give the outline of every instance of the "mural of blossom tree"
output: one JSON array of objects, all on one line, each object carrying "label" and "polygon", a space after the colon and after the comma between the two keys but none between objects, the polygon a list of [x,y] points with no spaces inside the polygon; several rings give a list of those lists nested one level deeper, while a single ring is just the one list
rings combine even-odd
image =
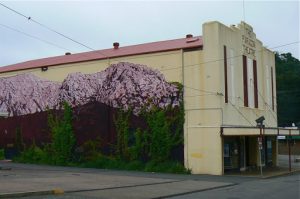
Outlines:
[{"label": "mural of blossom tree", "polygon": [[182,97],[176,85],[167,82],[162,74],[158,71],[142,65],[125,62],[121,62],[117,64],[113,64],[103,71],[97,73],[91,74],[73,73],[68,75],[62,83],[45,80],[30,74],[23,74],[10,77],[0,78],[0,112],[8,112],[10,116],[24,115],[42,111],[49,109],[58,109],[64,100],[72,106],[78,106],[86,104],[92,101],[100,102],[115,108],[121,108],[125,110],[132,108],[134,113],[138,113],[145,105],[150,104],[163,108],[170,105],[173,107],[179,105]]},{"label": "mural of blossom tree", "polygon": [[35,76],[31,74],[23,74],[19,75],[5,78],[0,78],[0,112],[8,112],[10,116],[23,115],[37,112],[46,110],[47,108],[52,109],[56,108],[58,104],[60,83],[44,80]]}]

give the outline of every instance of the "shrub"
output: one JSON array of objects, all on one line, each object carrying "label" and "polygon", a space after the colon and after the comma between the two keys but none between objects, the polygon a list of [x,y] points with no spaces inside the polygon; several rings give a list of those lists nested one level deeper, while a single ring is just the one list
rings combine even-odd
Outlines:
[{"label": "shrub", "polygon": [[98,157],[101,152],[101,148],[100,143],[101,145],[100,139],[95,139],[97,140],[89,140],[84,143],[81,148],[82,150],[81,155],[84,161],[91,161]]},{"label": "shrub", "polygon": [[139,127],[134,134],[135,141],[133,145],[133,146],[130,147],[129,150],[131,160],[143,160],[144,158],[146,143],[146,138],[147,132],[143,132]]},{"label": "shrub", "polygon": [[53,154],[53,161],[57,164],[64,164],[71,160],[72,156],[73,149],[75,144],[75,138],[73,133],[72,122],[72,111],[70,106],[65,102],[64,105],[64,114],[62,119],[56,118],[51,114],[49,114],[48,119],[48,124],[51,130],[52,140],[51,146]]},{"label": "shrub", "polygon": [[117,133],[117,137],[116,154],[119,158],[127,160],[129,159],[129,150],[128,146],[129,138],[129,121],[131,113],[131,111],[128,111],[126,112],[122,110],[119,110],[117,117],[115,120],[116,129]]},{"label": "shrub", "polygon": [[1,160],[5,159],[4,150],[5,149],[0,149],[0,160]]},{"label": "shrub", "polygon": [[172,147],[171,140],[171,134],[169,130],[169,126],[166,119],[166,116],[163,110],[155,109],[148,113],[146,118],[150,133],[150,139],[149,156],[151,160],[157,162],[161,162],[169,159],[171,148]]},{"label": "shrub", "polygon": [[145,171],[150,172],[164,172],[169,173],[186,174],[190,174],[190,171],[185,168],[180,162],[172,161],[167,161],[159,163],[157,162],[151,161],[147,163],[145,167]]},{"label": "shrub", "polygon": [[20,153],[20,155],[13,160],[15,161],[25,163],[40,163],[47,164],[52,162],[49,159],[49,155],[40,148],[34,145]]},{"label": "shrub", "polygon": [[18,153],[24,150],[24,144],[23,140],[22,131],[20,127],[17,127],[15,130],[15,146],[18,152]]}]

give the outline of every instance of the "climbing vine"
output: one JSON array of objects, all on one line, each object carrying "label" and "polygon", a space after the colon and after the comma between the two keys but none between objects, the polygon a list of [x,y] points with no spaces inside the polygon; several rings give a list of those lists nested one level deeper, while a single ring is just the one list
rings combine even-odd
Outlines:
[{"label": "climbing vine", "polygon": [[66,103],[64,103],[64,111],[63,116],[62,118],[56,117],[54,117],[54,115],[50,113],[48,116],[48,124],[50,128],[51,131],[52,141],[50,149],[53,154],[53,161],[58,164],[63,164],[66,162],[71,160],[72,156],[72,151],[74,147],[75,143],[75,139],[72,126],[72,110],[70,106]]},{"label": "climbing vine", "polygon": [[116,154],[120,159],[123,159],[128,160],[129,158],[129,150],[128,146],[129,138],[129,121],[131,113],[130,109],[129,111],[127,111],[119,110],[117,117],[115,120],[117,135]]},{"label": "climbing vine", "polygon": [[[139,115],[147,123],[146,128],[137,127],[136,129],[131,129],[134,133],[130,132],[130,116],[132,115],[131,111],[119,111],[115,120],[115,124],[117,133],[116,153],[121,159],[130,160],[137,160],[157,162],[162,162],[170,160],[171,153],[174,148],[183,144],[183,136],[184,114],[183,102],[179,106],[174,108],[170,107],[163,109],[152,106],[152,110],[144,111]],[[133,137],[134,143],[129,144],[129,137]]]}]

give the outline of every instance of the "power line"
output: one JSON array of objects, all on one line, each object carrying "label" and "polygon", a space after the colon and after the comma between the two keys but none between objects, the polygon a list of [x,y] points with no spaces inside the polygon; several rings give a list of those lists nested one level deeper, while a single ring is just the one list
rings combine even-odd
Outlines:
[{"label": "power line", "polygon": [[[31,17],[21,13],[22,12],[16,11],[17,10],[11,8],[0,2],[0,5],[21,16],[27,19],[28,20],[33,22],[44,28],[57,34],[63,37],[80,45],[90,50],[95,51],[95,53],[98,53],[106,57],[107,58],[109,58],[109,56],[86,45],[66,35],[55,30],[44,24],[39,22]],[[277,46],[269,49],[273,49],[297,43],[299,43],[299,41],[291,43],[290,43],[279,46]],[[223,58],[219,59],[200,63],[201,64],[209,63],[213,62],[222,61],[225,59]],[[177,68],[174,68],[164,69],[167,70],[177,69],[181,67],[175,67]],[[230,58],[232,58],[239,57],[243,55],[238,55],[236,56]],[[243,7],[244,5],[244,0],[243,2]],[[187,67],[188,65],[184,66]],[[263,48],[262,52],[264,50]],[[116,59],[115,59],[116,61],[118,60]],[[259,52],[258,50],[257,52]],[[190,66],[192,66],[191,64]],[[161,71],[163,71],[162,69]]]},{"label": "power line", "polygon": [[280,90],[276,92],[278,93],[276,94],[280,94],[291,93],[300,93],[300,91],[298,90],[293,90],[295,91],[291,90]]},{"label": "power line", "polygon": [[250,126],[254,126],[246,117],[246,116],[235,107],[229,99],[228,100],[229,104],[243,117],[250,125]]},{"label": "power line", "polygon": [[[80,42],[64,34],[59,32],[52,28],[44,24],[39,22],[31,17],[21,13],[22,12],[16,11],[17,10],[11,8],[0,2],[0,5],[13,12],[25,18],[29,21],[31,21],[36,24],[44,28],[61,36],[65,38],[82,46],[90,50],[96,51],[96,50],[92,48],[87,45]],[[108,56],[102,53],[97,51],[97,53],[100,53],[106,57]]]},{"label": "power line", "polygon": [[26,18],[26,19],[30,20],[31,17],[27,17],[27,16],[11,8],[0,2],[0,5],[8,9],[13,12],[14,12],[19,15]]},{"label": "power line", "polygon": [[[27,19],[28,20],[33,22],[44,28],[61,36],[84,47],[90,50],[96,51],[98,53],[103,55],[108,58],[108,56],[103,53],[100,52],[72,38],[53,29],[46,25],[41,23],[29,16],[27,16],[5,5],[1,3],[0,4],[0,5],[21,16]],[[62,48],[60,49],[70,50],[65,48],[64,48],[46,40],[44,40],[35,36],[33,36],[18,30],[2,24],[0,24],[2,26],[15,31],[23,34],[27,36],[57,47]],[[184,86],[184,87],[202,92],[208,93],[211,95],[218,95],[223,96],[223,94],[222,93],[207,91],[190,87],[186,86]],[[221,59],[208,61],[206,62],[198,63],[200,64],[185,65],[185,67],[195,66],[199,66],[208,63],[216,62],[225,60],[222,57]],[[250,121],[229,101],[230,103],[235,109],[238,113],[242,115],[244,119],[248,121],[250,125],[252,125]],[[290,43],[279,46],[274,47],[269,49],[273,49],[297,43],[299,43],[299,41],[291,43]],[[245,20],[245,4],[244,0],[243,1],[243,12],[244,22]],[[160,71],[176,69],[182,67],[179,67],[175,68],[163,69]],[[230,59],[236,58],[241,56],[243,55],[238,55],[233,57],[227,58]],[[265,103],[269,106],[265,101],[261,94],[260,95]],[[271,115],[275,118],[273,114]]]},{"label": "power line", "polygon": [[[225,59],[223,58],[220,59],[212,60],[211,61],[203,62],[197,64],[185,65],[184,67],[198,66],[199,67],[204,64],[207,63],[215,62],[219,61],[223,61]],[[184,86],[184,87],[195,90],[202,92],[218,95],[223,95],[222,93],[209,91],[198,89],[192,87]],[[273,47],[274,48],[278,48],[280,47],[294,44],[299,43],[299,41],[295,41],[297,42],[294,42],[277,46]],[[174,68],[164,69],[157,69],[160,71],[170,70],[180,68],[182,67],[175,67],[177,68],[172,67]],[[241,55],[238,55],[227,58],[228,60],[232,59],[243,56]],[[33,36],[34,38],[38,39],[47,43],[52,43],[45,40],[43,40],[34,36]],[[27,34],[26,32],[25,34],[28,36],[32,37],[32,36]],[[13,30],[16,30],[18,32],[24,33],[15,29]],[[155,56],[163,56],[161,55],[152,55]],[[70,67],[68,66],[64,66],[64,68],[66,67]],[[8,29],[12,29],[14,28],[10,28]],[[264,50],[259,50],[262,51]],[[172,54],[174,53],[169,53]],[[6,27],[8,27],[7,25]],[[165,55],[164,53],[163,55]],[[87,57],[86,55],[85,57]],[[5,28],[5,25],[4,26]]]},{"label": "power line", "polygon": [[269,110],[267,110],[271,113],[272,117],[276,120],[274,121],[277,121],[277,119],[272,112],[273,110],[277,115],[277,112],[270,107],[270,106],[266,101],[262,95],[259,91],[258,88],[257,90],[265,105],[267,105],[267,106]]},{"label": "power line", "polygon": [[218,92],[208,91],[201,89],[199,89],[191,87],[184,85],[182,85],[186,88],[191,89],[197,91],[204,92],[209,94],[220,95],[224,95]]},{"label": "power line", "polygon": [[[198,66],[203,65],[208,63],[212,63],[222,61],[224,61],[224,58],[219,58],[221,59],[209,60],[211,61],[202,62],[195,64],[186,65],[183,67],[187,67]],[[295,44],[300,43],[300,41],[297,41],[293,42],[281,45],[275,46],[268,49],[275,49],[280,48],[286,46]],[[173,67],[165,69],[161,69],[160,71],[174,70],[177,69],[181,68],[183,66],[178,66],[180,67]],[[245,54],[240,54],[235,56],[229,57],[228,56],[227,60],[238,58],[243,56]],[[256,52],[261,52],[265,50],[266,49],[261,49],[263,50],[259,50]],[[114,61],[113,59],[112,61]]]},{"label": "power line", "polygon": [[[196,64],[185,65],[184,67],[198,66],[199,67],[204,64],[209,63],[220,61],[224,61],[224,58],[220,58],[222,59],[211,60],[206,62],[203,62]],[[213,94],[220,95],[224,95],[221,93],[217,92],[209,91],[198,89],[192,87],[186,86],[184,86],[184,87],[195,90],[202,92]],[[275,48],[279,48],[279,47],[295,44],[300,42],[298,41],[294,42],[293,42],[286,44],[280,45],[273,47],[273,49]],[[158,69],[159,71],[163,71],[177,69],[182,67],[181,65],[180,67],[176,67],[175,69],[175,67],[167,69]],[[240,57],[243,55],[235,55],[237,56],[233,56],[228,58],[226,58],[230,60],[231,59],[238,58],[236,57]],[[152,55],[155,56],[161,56],[166,55],[164,54],[162,55]],[[70,67],[68,66],[63,66],[63,68]],[[172,54],[174,53],[170,53],[168,54]],[[264,50],[259,50],[262,51]],[[112,61],[114,61],[113,59]]]},{"label": "power line", "polygon": [[[31,17],[21,13],[7,6],[2,3],[0,3],[0,5],[21,16],[39,25],[44,28],[48,29],[48,30],[53,32],[65,38],[74,42],[98,53],[103,55],[108,58],[108,56],[86,45],[71,38],[70,37],[55,30],[35,20]],[[198,66],[208,63],[216,62],[225,60],[222,57],[221,59],[213,60],[196,64],[189,65],[185,65],[185,67]],[[297,43],[299,43],[299,41],[295,42],[294,42],[278,46],[274,47],[273,48],[273,49]],[[54,43],[43,40],[34,36],[30,36],[39,40],[47,43],[53,45],[53,44]],[[172,70],[177,69],[182,67],[174,67],[172,68],[164,69],[160,69],[160,71]],[[198,89],[196,89],[196,90],[204,92],[217,94],[217,95],[221,93],[216,92],[206,91]],[[236,56],[235,56],[228,58],[229,60],[232,59],[242,56],[243,55],[238,55]],[[186,88],[194,89],[195,91],[195,88],[188,87]],[[244,0],[243,2],[243,8],[244,6]],[[13,30],[13,28],[9,28],[12,30]],[[14,30],[20,32],[22,31]],[[27,35],[28,37],[29,35],[25,33]],[[260,50],[263,51],[264,49]],[[24,32],[22,32],[23,34],[24,34]],[[65,49],[67,48],[62,48]]]},{"label": "power line", "polygon": [[[18,33],[26,36],[39,41],[56,47],[67,51],[70,52],[71,52],[73,51],[69,49],[57,44],[41,38],[30,34],[23,31],[17,29],[10,26],[5,25],[0,23],[0,27],[1,25],[2,27]],[[91,57],[87,55],[83,54],[80,56],[85,57],[90,59]]]},{"label": "power line", "polygon": [[61,46],[52,42],[45,40],[41,38],[27,33],[22,31],[6,25],[0,23],[0,27],[1,26],[12,31],[14,31],[18,33],[22,34],[26,36],[39,41],[45,43],[56,47],[64,50],[71,51],[71,50]]},{"label": "power line", "polygon": [[[90,50],[92,50],[96,53],[98,53],[106,57],[107,58],[109,58],[109,56],[88,46],[74,39],[53,29],[46,25],[41,23],[29,16],[27,16],[16,10],[11,8],[0,2],[0,5],[21,16],[37,24],[42,27],[59,35],[80,45]],[[221,59],[204,62],[200,63],[200,65],[202,64],[214,62],[221,61],[225,60],[222,57]],[[273,49],[297,43],[299,43],[299,41],[279,46],[273,47]],[[160,71],[168,70],[177,69],[181,67],[173,67],[175,68],[171,68],[162,70]],[[235,56],[230,58],[234,58],[242,56],[243,55],[239,55]],[[184,67],[188,67],[188,65],[187,65]],[[116,61],[119,59],[115,59]],[[192,65],[191,65],[189,66],[194,66]],[[272,49],[271,47],[270,49]],[[230,59],[229,57],[228,59]]]}]

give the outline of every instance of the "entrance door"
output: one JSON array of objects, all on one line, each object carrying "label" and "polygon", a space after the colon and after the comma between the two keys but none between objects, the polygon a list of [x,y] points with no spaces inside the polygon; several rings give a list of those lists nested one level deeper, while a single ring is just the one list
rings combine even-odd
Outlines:
[{"label": "entrance door", "polygon": [[273,151],[272,146],[272,138],[270,137],[266,137],[265,142],[265,153],[266,161],[265,161],[267,166],[272,166],[272,149]]},{"label": "entrance door", "polygon": [[224,140],[224,155],[223,153],[224,159],[224,170],[239,170],[240,168],[241,161],[240,154],[240,142],[239,137],[225,137]]}]

